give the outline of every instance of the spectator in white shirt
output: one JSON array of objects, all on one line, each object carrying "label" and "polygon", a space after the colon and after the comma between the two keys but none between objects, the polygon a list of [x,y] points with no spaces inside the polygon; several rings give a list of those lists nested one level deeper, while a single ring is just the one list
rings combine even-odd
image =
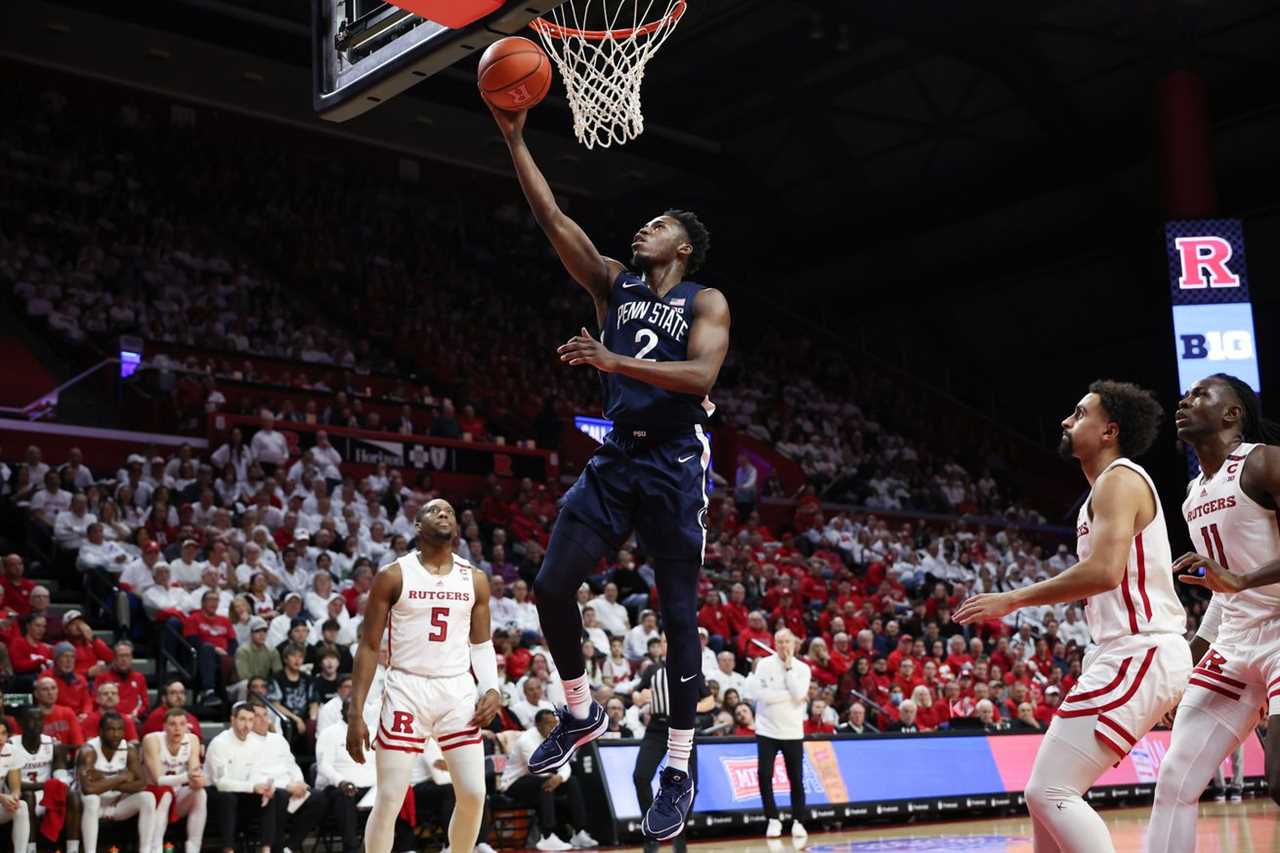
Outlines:
[{"label": "spectator in white shirt", "polygon": [[699,626],[698,630],[701,656],[701,669],[704,674],[709,677],[718,671],[717,658],[716,652],[709,647],[709,633],[705,627]]},{"label": "spectator in white shirt", "polygon": [[189,592],[201,585],[205,566],[205,562],[197,560],[198,544],[194,539],[187,539],[182,542],[180,558],[169,563],[173,580]]},{"label": "spectator in white shirt", "polygon": [[1066,609],[1065,621],[1058,625],[1058,638],[1064,642],[1074,642],[1081,651],[1087,649],[1091,643],[1091,636],[1087,625],[1084,620],[1079,618],[1079,611],[1076,606],[1072,605]]},{"label": "spectator in white shirt", "polygon": [[[754,695],[758,698],[755,705],[758,767],[773,769],[778,752],[782,752],[791,790],[793,816],[802,814],[804,809],[802,768],[805,708],[807,704],[811,674],[809,667],[795,655],[799,643],[793,633],[784,628],[775,633],[775,654],[757,659],[755,671],[750,678],[755,684]],[[766,836],[773,837],[781,834],[782,828],[772,789],[772,772],[760,775],[761,796],[768,821]],[[792,833],[795,838],[807,837],[807,833],[798,819],[792,818]]]},{"label": "spectator in white shirt", "polygon": [[649,640],[659,637],[656,614],[651,610],[646,609],[640,613],[639,624],[627,631],[624,646],[624,652],[628,660],[634,663],[640,662],[647,654]]},{"label": "spectator in white shirt", "polygon": [[541,634],[541,628],[536,606],[528,600],[528,584],[521,578],[513,586],[513,601],[516,612],[515,629],[522,633]]},{"label": "spectator in white shirt", "polygon": [[[567,763],[550,776],[534,776],[529,773],[528,759],[555,726],[557,719],[553,710],[538,711],[535,726],[527,729],[513,745],[502,775],[497,783],[498,790],[522,804],[537,808],[541,838],[535,848],[544,851],[559,851],[597,846],[597,842],[586,833],[586,808],[577,778],[572,777]],[[557,827],[562,822],[556,816],[556,792],[567,795],[570,827],[576,830],[567,843],[554,834]]]},{"label": "spectator in white shirt", "polygon": [[326,571],[317,571],[313,577],[311,590],[304,595],[304,607],[312,620],[322,620],[328,618],[328,608],[329,602],[336,598],[341,599],[342,595],[333,589],[333,577]]},{"label": "spectator in white shirt", "polygon": [[261,424],[259,429],[254,435],[250,444],[253,460],[261,466],[265,474],[270,475],[280,466],[286,463],[289,457],[289,449],[287,440],[284,435],[274,429],[275,421],[274,417],[267,409],[261,412]]},{"label": "spectator in white shirt", "polygon": [[188,593],[184,610],[189,614],[201,609],[204,595],[208,592],[215,592],[219,598],[216,613],[224,615],[228,614],[233,596],[233,592],[222,585],[219,571],[217,567],[205,562],[202,566],[201,577],[201,585]]},{"label": "spectator in white shirt", "polygon": [[117,541],[105,541],[103,524],[93,523],[86,528],[85,542],[81,545],[77,555],[77,566],[81,571],[98,570],[119,574],[133,558],[129,551]]},{"label": "spectator in white shirt", "polygon": [[608,634],[598,624],[594,608],[589,604],[582,609],[583,629],[598,654],[603,655],[608,653],[610,644]]},{"label": "spectator in white shirt", "polygon": [[166,562],[156,562],[152,569],[153,583],[143,593],[141,597],[148,617],[154,621],[161,617],[161,614],[186,613],[185,607],[188,602],[188,593],[178,586],[171,586],[171,569]]},{"label": "spectator in white shirt", "polygon": [[63,472],[70,472],[69,477],[72,485],[78,490],[87,490],[95,481],[90,469],[83,464],[83,455],[81,449],[73,446],[68,453],[68,461],[63,467]]},{"label": "spectator in white shirt", "polygon": [[377,782],[377,773],[374,761],[367,760],[357,764],[349,755],[346,745],[348,727],[345,718],[348,708],[344,706],[342,720],[316,735],[316,793],[324,792],[327,811],[335,815],[343,840],[343,853],[356,853],[360,848],[360,826],[356,806]]},{"label": "spectator in white shirt", "polygon": [[495,575],[491,578],[490,605],[490,612],[491,624],[494,630],[501,629],[515,632],[518,618],[518,609],[513,599],[506,595],[506,583],[501,575]]},{"label": "spectator in white shirt", "polygon": [[612,636],[624,636],[630,628],[629,616],[624,605],[617,601],[618,589],[614,583],[606,583],[602,596],[593,599],[589,602],[595,611],[597,620],[602,628]]},{"label": "spectator in white shirt", "polygon": [[282,612],[271,619],[268,625],[267,646],[272,647],[278,646],[287,639],[295,619],[301,615],[303,607],[303,601],[302,596],[295,592],[287,594],[282,605]]},{"label": "spectator in white shirt", "polygon": [[733,652],[727,650],[720,652],[717,656],[717,668],[714,674],[705,675],[705,679],[717,681],[720,687],[720,695],[723,696],[728,689],[736,689],[741,697],[744,690],[747,679],[735,670],[736,658]]},{"label": "spectator in white shirt", "polygon": [[313,576],[302,567],[300,558],[296,547],[291,545],[284,548],[282,556],[282,566],[278,575],[280,587],[287,593],[296,593],[300,596],[304,596],[313,585]]},{"label": "spectator in white shirt", "polygon": [[45,473],[44,486],[32,495],[29,506],[32,517],[52,529],[59,513],[70,508],[72,501],[72,493],[61,488],[57,473],[51,470]]},{"label": "spectator in white shirt", "polygon": [[331,444],[326,431],[321,430],[316,433],[315,439],[316,443],[312,450],[312,456],[320,467],[322,475],[329,480],[341,480],[340,467],[343,461],[341,455]]},{"label": "spectator in white shirt", "polygon": [[533,725],[535,716],[539,710],[551,710],[554,714],[555,706],[544,696],[544,686],[542,681],[537,675],[527,675],[524,681],[523,688],[523,697],[520,701],[510,705],[509,710],[525,729]]},{"label": "spectator in white shirt", "polygon": [[159,545],[154,540],[146,543],[142,549],[142,555],[140,559],[136,559],[125,565],[118,581],[120,585],[136,595],[140,596],[154,583],[153,568],[161,562]]},{"label": "spectator in white shirt", "polygon": [[276,717],[264,703],[254,701],[253,733],[250,737],[262,752],[261,769],[274,787],[274,794],[285,802],[289,811],[293,812],[284,844],[287,849],[301,851],[303,840],[324,816],[325,798],[313,795],[295,758],[288,741],[280,731],[271,729]]}]

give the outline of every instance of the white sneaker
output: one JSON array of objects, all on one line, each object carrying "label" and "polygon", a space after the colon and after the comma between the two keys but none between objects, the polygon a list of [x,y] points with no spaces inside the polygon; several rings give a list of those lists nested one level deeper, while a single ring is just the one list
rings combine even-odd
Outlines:
[{"label": "white sneaker", "polygon": [[570,845],[560,839],[556,834],[553,833],[541,838],[535,846],[537,850],[544,851],[567,851],[573,849]]},{"label": "white sneaker", "polygon": [[474,849],[474,853],[496,853],[496,850],[487,843],[481,842],[476,844]]},{"label": "white sneaker", "polygon": [[808,834],[807,831],[803,825],[799,820],[793,820],[791,834],[794,839],[802,839],[807,838]]},{"label": "white sneaker", "polygon": [[568,842],[573,848],[580,849],[594,848],[599,846],[598,842],[584,830],[578,830],[575,834]]},{"label": "white sneaker", "polygon": [[765,836],[768,838],[776,838],[781,836],[782,830],[782,825],[780,820],[776,819],[770,819],[767,825]]},{"label": "white sneaker", "polygon": [[1242,802],[1242,794],[1237,792],[1232,792],[1229,798],[1230,802],[1237,803]]}]

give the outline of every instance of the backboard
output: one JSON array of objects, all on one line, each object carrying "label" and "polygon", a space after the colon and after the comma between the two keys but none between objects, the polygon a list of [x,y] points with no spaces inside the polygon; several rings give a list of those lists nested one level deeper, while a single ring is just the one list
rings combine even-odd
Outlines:
[{"label": "backboard", "polygon": [[438,10],[434,17],[448,21],[452,26],[422,16],[382,0],[312,0],[313,75],[313,105],[321,117],[339,123],[359,115],[469,55],[482,51],[492,42],[522,30],[534,19],[558,6],[564,0],[401,0],[402,4],[421,11]]}]

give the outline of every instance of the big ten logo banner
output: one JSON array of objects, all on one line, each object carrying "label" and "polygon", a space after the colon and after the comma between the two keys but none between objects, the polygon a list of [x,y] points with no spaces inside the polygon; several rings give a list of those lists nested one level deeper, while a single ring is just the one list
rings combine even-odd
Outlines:
[{"label": "big ten logo banner", "polygon": [[1182,220],[1166,223],[1165,234],[1169,281],[1174,305],[1240,302],[1249,301],[1243,229],[1240,221],[1232,219]]}]

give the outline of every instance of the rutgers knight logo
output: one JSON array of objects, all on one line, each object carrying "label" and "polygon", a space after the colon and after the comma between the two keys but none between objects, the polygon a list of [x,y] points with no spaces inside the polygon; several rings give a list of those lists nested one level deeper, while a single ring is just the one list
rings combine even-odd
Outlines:
[{"label": "rutgers knight logo", "polygon": [[1227,240],[1214,236],[1175,238],[1175,247],[1179,255],[1180,273],[1178,284],[1180,289],[1224,288],[1239,287],[1241,283],[1239,277],[1228,269],[1227,264],[1233,254],[1231,245]]}]

